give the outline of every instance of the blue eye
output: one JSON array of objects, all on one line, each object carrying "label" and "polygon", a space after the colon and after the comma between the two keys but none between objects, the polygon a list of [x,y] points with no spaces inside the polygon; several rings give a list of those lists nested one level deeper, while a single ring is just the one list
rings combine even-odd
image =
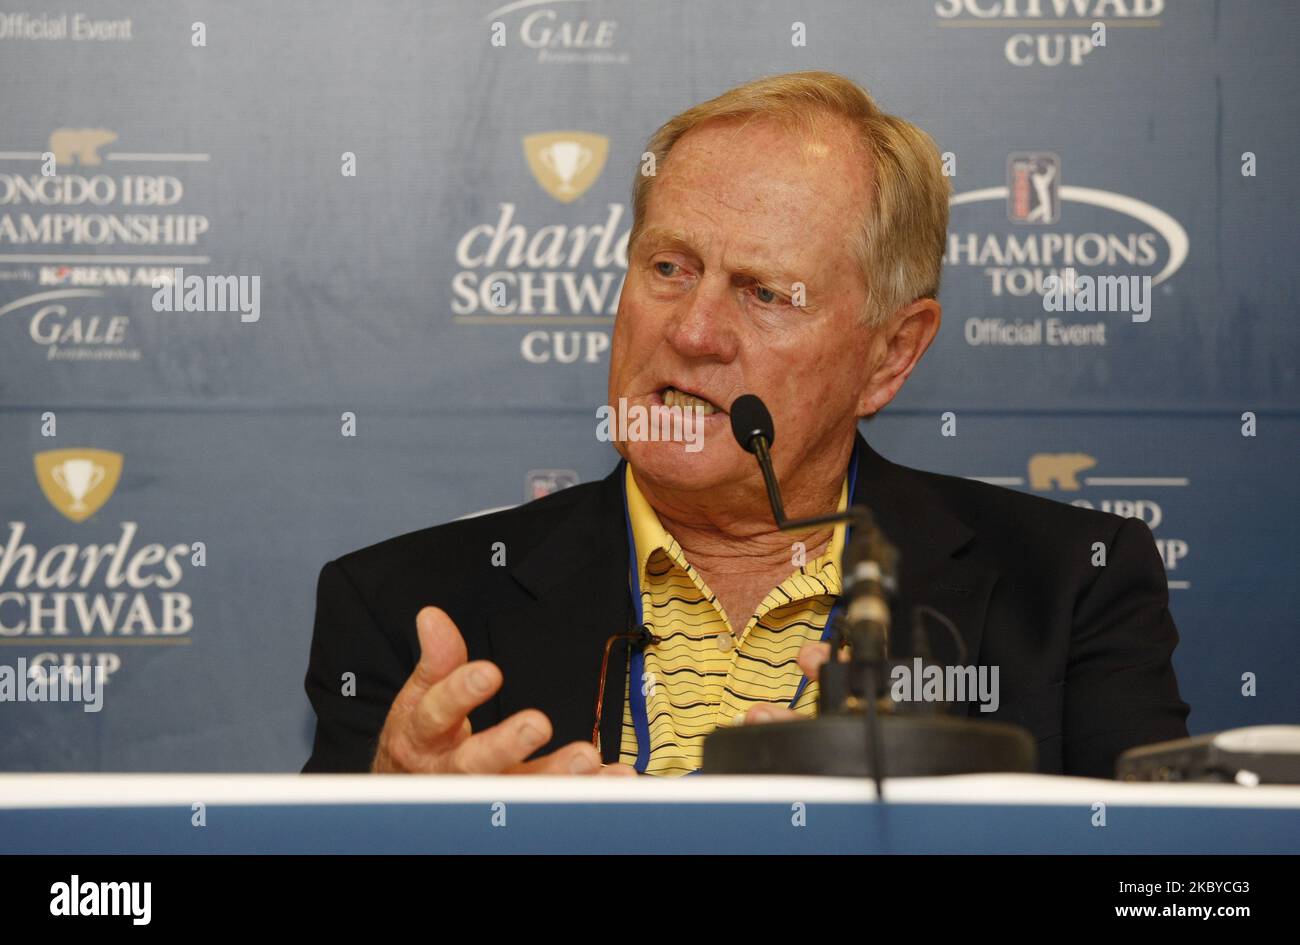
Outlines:
[{"label": "blue eye", "polygon": [[665,261],[659,261],[654,264],[656,269],[660,275],[667,276],[671,276],[673,273],[669,271],[665,271],[664,267],[668,267],[669,270],[672,270],[676,268],[676,264]]},{"label": "blue eye", "polygon": [[772,304],[779,300],[779,296],[772,290],[763,286],[756,287],[756,293],[759,300],[765,304]]}]

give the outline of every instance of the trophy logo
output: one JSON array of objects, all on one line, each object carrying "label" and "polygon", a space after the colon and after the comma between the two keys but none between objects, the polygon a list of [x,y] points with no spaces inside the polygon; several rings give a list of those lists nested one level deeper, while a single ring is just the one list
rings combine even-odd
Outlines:
[{"label": "trophy logo", "polygon": [[82,522],[95,513],[113,493],[119,481],[123,462],[123,454],[97,449],[61,449],[41,452],[34,455],[36,478],[46,497],[57,510],[73,522]]},{"label": "trophy logo", "polygon": [[563,131],[534,134],[523,138],[525,155],[529,166],[537,182],[560,203],[570,203],[587,191],[598,178],[604,166],[608,152],[608,138],[602,135],[573,131]]}]

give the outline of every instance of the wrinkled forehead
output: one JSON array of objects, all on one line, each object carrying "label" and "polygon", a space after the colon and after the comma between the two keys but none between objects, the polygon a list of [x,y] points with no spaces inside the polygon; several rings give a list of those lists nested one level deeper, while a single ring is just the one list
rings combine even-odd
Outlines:
[{"label": "wrinkled forehead", "polygon": [[744,118],[707,120],[678,139],[662,163],[656,185],[692,184],[742,196],[748,192],[762,197],[761,191],[790,188],[820,195],[868,190],[871,163],[864,148],[844,121],[830,118],[783,118],[768,116],[750,116]]},{"label": "wrinkled forehead", "polygon": [[799,269],[834,268],[852,258],[849,236],[860,226],[869,201],[870,165],[845,125],[826,122],[803,128],[768,118],[706,122],[681,137],[670,151],[650,190],[641,235],[670,231],[687,234],[705,244],[694,247],[701,252],[722,248],[748,253],[762,247],[766,254],[782,256]]}]

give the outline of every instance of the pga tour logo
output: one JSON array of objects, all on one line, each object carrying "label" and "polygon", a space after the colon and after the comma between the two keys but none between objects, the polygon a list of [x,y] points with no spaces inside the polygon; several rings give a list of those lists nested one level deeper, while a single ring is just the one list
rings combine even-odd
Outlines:
[{"label": "pga tour logo", "polygon": [[1008,159],[1008,217],[1011,222],[1030,224],[1056,224],[1060,218],[1060,159],[1057,155],[1048,153],[1012,153]]}]

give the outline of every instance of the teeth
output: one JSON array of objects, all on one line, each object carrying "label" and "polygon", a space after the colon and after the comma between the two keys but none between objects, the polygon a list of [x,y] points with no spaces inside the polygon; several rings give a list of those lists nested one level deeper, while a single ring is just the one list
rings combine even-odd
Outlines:
[{"label": "teeth", "polygon": [[718,408],[701,398],[679,391],[672,387],[667,387],[663,394],[664,406],[687,409],[699,407],[705,416],[718,412]]}]

